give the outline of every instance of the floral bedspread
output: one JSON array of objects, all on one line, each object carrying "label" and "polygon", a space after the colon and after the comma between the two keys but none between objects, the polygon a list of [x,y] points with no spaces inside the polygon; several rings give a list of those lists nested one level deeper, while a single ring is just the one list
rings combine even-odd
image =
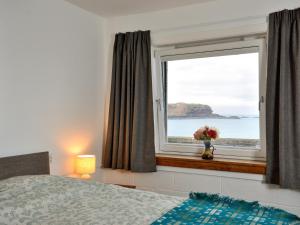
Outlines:
[{"label": "floral bedspread", "polygon": [[133,225],[139,225],[150,224],[168,211],[180,204],[184,199],[155,193],[129,189],[113,185],[90,181],[86,182],[81,180],[56,176],[40,175],[38,176],[22,176],[10,178],[0,181],[0,225],[102,225],[120,225],[124,224]]}]

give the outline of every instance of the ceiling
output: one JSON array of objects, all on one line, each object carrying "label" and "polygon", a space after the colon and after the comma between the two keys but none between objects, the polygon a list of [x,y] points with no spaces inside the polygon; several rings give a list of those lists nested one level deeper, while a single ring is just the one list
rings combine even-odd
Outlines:
[{"label": "ceiling", "polygon": [[164,9],[168,9],[173,8],[210,1],[214,0],[65,0],[67,1],[89,11],[105,17],[122,16],[132,14],[142,13],[161,10]]}]

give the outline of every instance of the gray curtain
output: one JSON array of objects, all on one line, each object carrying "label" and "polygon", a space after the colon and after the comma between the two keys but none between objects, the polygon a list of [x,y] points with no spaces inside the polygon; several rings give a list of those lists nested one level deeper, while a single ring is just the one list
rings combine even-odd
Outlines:
[{"label": "gray curtain", "polygon": [[285,10],[270,14],[269,19],[268,50],[268,67],[267,90],[266,108],[267,142],[267,172],[266,179],[267,183],[278,184],[283,188],[300,189],[300,9],[294,10]]},{"label": "gray curtain", "polygon": [[114,46],[112,75],[109,116],[106,145],[103,152],[103,159],[102,164],[104,168],[123,169],[130,170],[134,172],[152,172],[156,171],[155,149],[154,142],[153,98],[152,93],[151,58],[151,48],[150,31],[139,31],[137,32],[132,32],[116,34]]}]

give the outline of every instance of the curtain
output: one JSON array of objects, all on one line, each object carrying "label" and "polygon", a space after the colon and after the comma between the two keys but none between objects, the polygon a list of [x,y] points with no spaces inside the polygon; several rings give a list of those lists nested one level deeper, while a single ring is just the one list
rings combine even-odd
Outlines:
[{"label": "curtain", "polygon": [[278,184],[283,188],[300,189],[300,8],[293,10],[285,10],[270,14],[269,17],[268,42],[268,68],[266,105],[267,151],[267,170],[266,179],[267,183]]},{"label": "curtain", "polygon": [[109,115],[108,124],[106,145],[103,152],[103,159],[102,164],[104,168],[123,169],[135,172],[152,172],[156,171],[156,166],[154,136],[153,103],[152,90],[151,61],[151,50],[150,31],[137,31],[139,32],[118,33],[115,37],[113,57],[113,63]]}]

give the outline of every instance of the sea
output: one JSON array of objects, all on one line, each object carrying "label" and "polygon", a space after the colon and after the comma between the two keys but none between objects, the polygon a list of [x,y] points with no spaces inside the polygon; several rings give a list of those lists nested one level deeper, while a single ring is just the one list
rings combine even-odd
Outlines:
[{"label": "sea", "polygon": [[220,138],[228,138],[255,139],[259,139],[259,117],[245,117],[238,119],[208,119],[186,118],[169,118],[168,121],[167,132],[169,136],[192,137],[194,132],[199,128],[205,126],[212,126],[218,129],[219,131]]}]

